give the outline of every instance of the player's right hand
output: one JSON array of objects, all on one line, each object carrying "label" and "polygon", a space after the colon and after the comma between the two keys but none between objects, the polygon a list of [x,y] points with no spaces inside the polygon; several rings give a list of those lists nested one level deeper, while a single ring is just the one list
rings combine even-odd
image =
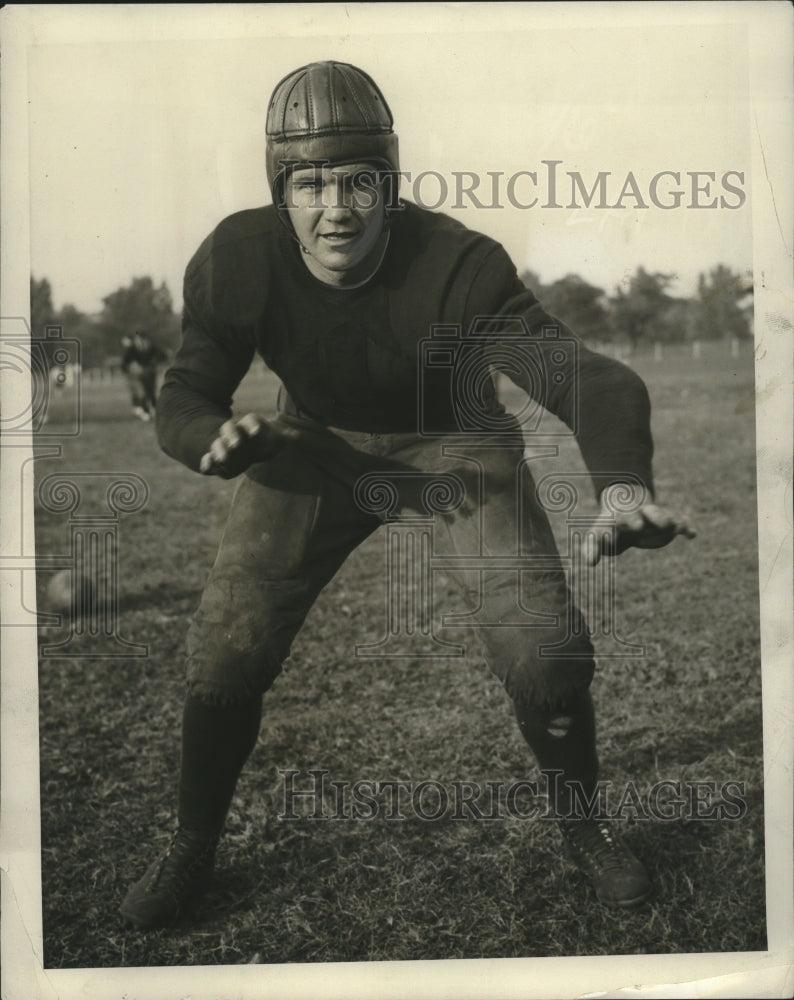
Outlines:
[{"label": "player's right hand", "polygon": [[265,461],[274,457],[295,434],[290,428],[285,429],[269,422],[252,411],[238,420],[229,420],[221,426],[217,437],[211,444],[208,452],[203,455],[200,461],[199,471],[205,475],[215,475],[228,479],[239,475],[254,463]]},{"label": "player's right hand", "polygon": [[[595,566],[602,556],[615,556],[632,547],[652,549],[668,546],[678,535],[692,540],[697,535],[687,520],[674,510],[648,502],[635,509],[621,511],[619,503],[609,503],[607,489],[601,497],[602,510],[590,527],[582,544],[581,552],[586,565]],[[631,485],[617,488],[624,490],[632,489]]]}]

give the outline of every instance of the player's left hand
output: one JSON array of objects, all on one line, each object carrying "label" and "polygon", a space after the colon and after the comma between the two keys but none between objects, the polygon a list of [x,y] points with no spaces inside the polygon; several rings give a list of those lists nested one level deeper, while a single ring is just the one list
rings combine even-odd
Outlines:
[{"label": "player's left hand", "polygon": [[[650,549],[667,546],[678,535],[691,539],[696,537],[696,533],[682,516],[668,508],[649,502],[633,510],[620,511],[617,504],[610,503],[608,489],[601,498],[601,511],[589,529],[582,545],[582,554],[585,565],[595,566],[602,556],[616,556],[631,547]],[[617,489],[624,489],[618,484]]]}]

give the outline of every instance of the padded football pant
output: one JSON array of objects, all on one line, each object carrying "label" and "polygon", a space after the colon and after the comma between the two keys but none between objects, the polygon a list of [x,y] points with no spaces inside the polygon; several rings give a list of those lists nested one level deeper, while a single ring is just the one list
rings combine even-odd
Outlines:
[{"label": "padded football pant", "polygon": [[[372,495],[390,499],[388,484],[393,484],[398,498],[386,506],[391,513],[421,509],[434,473],[447,474],[463,487],[459,505],[435,513],[432,555],[484,557],[486,570],[446,571],[460,586],[462,600],[487,623],[474,626],[490,665],[512,696],[519,727],[542,769],[558,774],[552,805],[563,813],[567,810],[566,781],[579,781],[589,794],[597,779],[594,714],[588,688],[593,672],[592,649],[570,597],[545,513],[537,502],[519,435],[466,445],[460,438],[422,440],[413,435],[370,435],[328,431],[293,417],[281,418],[306,432],[302,447],[290,447],[270,462],[254,467],[240,480],[217,558],[189,633],[188,692],[184,708],[178,818],[184,826],[216,833],[221,829],[243,764],[255,744],[260,724],[262,694],[273,682],[313,601],[356,545],[378,528],[382,520],[355,495],[362,476],[377,476]],[[500,556],[531,556],[524,571],[498,569]]]},{"label": "padded football pant", "polygon": [[[278,419],[302,431],[301,441],[287,446],[269,462],[254,465],[240,478],[216,560],[188,634],[187,676],[189,693],[210,704],[233,706],[260,696],[272,685],[312,604],[353,550],[388,518],[416,511],[427,513],[428,496],[436,496],[430,554],[460,590],[460,612],[471,616],[463,632],[479,641],[489,666],[517,705],[554,713],[587,691],[593,674],[593,651],[578,609],[573,604],[546,515],[537,498],[519,430],[470,441],[459,435],[426,439],[413,434],[371,434],[330,430],[303,418],[283,415]],[[370,475],[370,490],[360,488]]]}]

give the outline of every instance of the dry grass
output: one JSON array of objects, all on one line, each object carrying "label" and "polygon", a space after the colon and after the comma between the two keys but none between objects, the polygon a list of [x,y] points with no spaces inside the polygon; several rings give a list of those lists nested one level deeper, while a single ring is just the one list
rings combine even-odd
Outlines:
[{"label": "dry grass", "polygon": [[[124,892],[169,833],[174,816],[185,628],[216,546],[232,485],[192,475],[156,451],[153,429],[129,418],[123,385],[87,387],[82,434],[65,444],[63,461],[41,460],[38,479],[54,470],[136,471],[149,482],[148,509],[120,521],[121,634],[150,648],[141,659],[47,658],[40,667],[42,828],[45,966],[61,968],[114,966],[296,962],[751,951],[765,948],[761,714],[752,414],[733,412],[752,387],[752,362],[718,357],[693,365],[685,359],[638,363],[653,397],[659,493],[689,510],[701,534],[658,553],[629,552],[619,562],[617,619],[623,638],[646,644],[646,659],[602,659],[595,685],[603,774],[619,784],[632,780],[643,794],[658,779],[745,781],[748,812],[740,821],[626,822],[624,833],[654,874],[654,900],[635,913],[611,912],[598,905],[588,884],[564,859],[552,824],[507,818],[494,821],[386,820],[279,820],[283,805],[278,769],[324,768],[337,780],[511,781],[537,775],[500,686],[475,655],[462,660],[358,661],[351,647],[380,637],[383,625],[383,537],[375,536],[356,552],[319,600],[296,644],[288,667],[267,698],[262,735],[238,788],[212,891],[201,911],[174,930],[146,933],[126,929],[115,911]],[[68,520],[39,511],[39,552],[68,550]],[[259,374],[240,391],[241,411],[271,397],[272,384]],[[40,609],[46,610],[46,573],[40,574]],[[41,638],[53,642],[66,632],[49,627]]]}]

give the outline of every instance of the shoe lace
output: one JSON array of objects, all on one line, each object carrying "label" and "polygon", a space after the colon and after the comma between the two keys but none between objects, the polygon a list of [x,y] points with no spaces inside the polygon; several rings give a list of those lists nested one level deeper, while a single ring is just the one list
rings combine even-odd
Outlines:
[{"label": "shoe lace", "polygon": [[565,834],[574,847],[582,854],[586,856],[604,872],[622,868],[627,862],[627,852],[618,834],[605,823],[585,820],[574,820],[564,826]]},{"label": "shoe lace", "polygon": [[182,829],[178,829],[173,835],[157,866],[154,871],[150,883],[150,890],[156,887],[177,896],[195,872],[209,863],[213,856],[215,848],[215,841]]}]

